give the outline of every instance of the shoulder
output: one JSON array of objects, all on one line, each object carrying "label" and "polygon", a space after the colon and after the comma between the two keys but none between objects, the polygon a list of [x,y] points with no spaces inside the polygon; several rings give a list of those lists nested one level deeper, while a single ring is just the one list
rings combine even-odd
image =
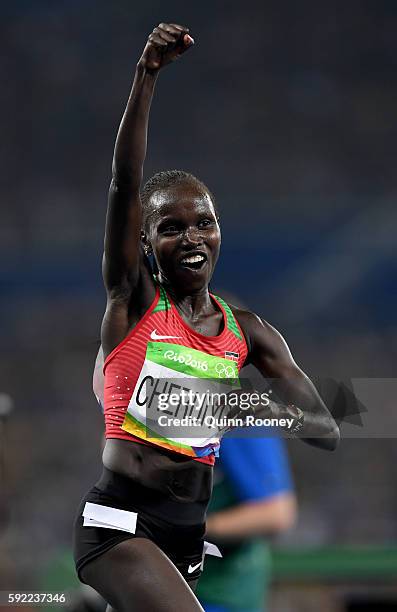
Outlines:
[{"label": "shoulder", "polygon": [[243,332],[246,338],[247,343],[250,350],[254,347],[258,340],[265,342],[267,341],[271,342],[276,338],[282,335],[268,322],[249,310],[229,304],[229,305]]},{"label": "shoulder", "polygon": [[230,307],[240,326],[245,336],[248,349],[248,354],[246,364],[252,363],[257,367],[267,370],[277,364],[289,367],[294,362],[288,346],[284,338],[279,331],[268,322],[251,311],[230,305]]}]

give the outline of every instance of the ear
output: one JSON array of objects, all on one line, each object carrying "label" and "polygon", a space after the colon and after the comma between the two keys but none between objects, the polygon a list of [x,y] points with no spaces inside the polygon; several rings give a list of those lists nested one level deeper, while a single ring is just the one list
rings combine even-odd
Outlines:
[{"label": "ear", "polygon": [[142,229],[141,232],[141,240],[146,257],[147,256],[151,255],[153,251],[149,240],[146,234]]}]

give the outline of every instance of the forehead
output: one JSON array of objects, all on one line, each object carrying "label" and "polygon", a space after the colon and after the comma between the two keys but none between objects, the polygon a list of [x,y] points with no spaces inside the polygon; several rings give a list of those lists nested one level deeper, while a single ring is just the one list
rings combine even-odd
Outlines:
[{"label": "forehead", "polygon": [[209,194],[198,186],[192,185],[188,183],[182,183],[158,190],[151,195],[149,203],[151,212],[152,221],[161,219],[169,216],[184,217],[193,214],[211,214],[215,216],[214,206]]}]

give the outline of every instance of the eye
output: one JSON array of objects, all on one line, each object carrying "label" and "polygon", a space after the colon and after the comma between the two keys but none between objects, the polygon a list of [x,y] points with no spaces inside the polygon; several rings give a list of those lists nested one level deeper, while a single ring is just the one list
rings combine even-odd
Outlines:
[{"label": "eye", "polygon": [[175,234],[179,232],[179,227],[178,229],[177,225],[171,223],[160,227],[160,232],[163,234],[167,235],[171,235]]},{"label": "eye", "polygon": [[206,228],[213,225],[214,221],[211,219],[207,218],[202,220],[198,223],[198,227],[201,229],[202,228]]}]

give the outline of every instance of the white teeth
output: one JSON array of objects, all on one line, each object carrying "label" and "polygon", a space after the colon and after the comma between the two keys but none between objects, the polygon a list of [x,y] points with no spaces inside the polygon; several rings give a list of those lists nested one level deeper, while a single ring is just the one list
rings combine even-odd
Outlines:
[{"label": "white teeth", "polygon": [[195,263],[199,262],[204,261],[204,257],[201,255],[197,255],[195,256],[187,257],[183,259],[181,263]]}]

